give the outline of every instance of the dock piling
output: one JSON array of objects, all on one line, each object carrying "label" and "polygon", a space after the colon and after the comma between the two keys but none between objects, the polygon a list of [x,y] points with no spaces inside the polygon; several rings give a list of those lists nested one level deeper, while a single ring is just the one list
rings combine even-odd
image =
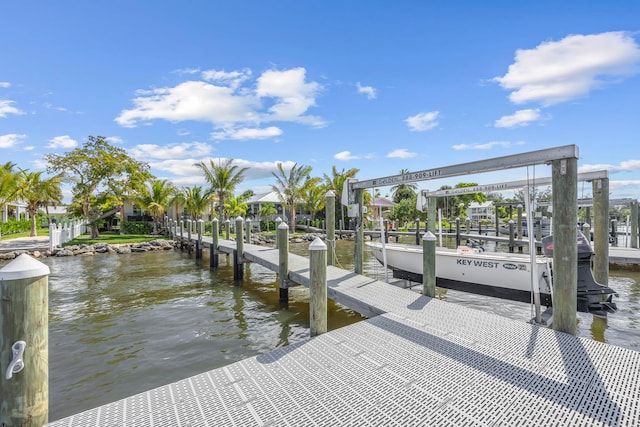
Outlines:
[{"label": "dock piling", "polygon": [[432,298],[435,298],[436,278],[436,236],[429,230],[423,237],[423,294]]},{"label": "dock piling", "polygon": [[218,247],[219,229],[219,221],[217,217],[212,220],[212,242],[210,246],[210,268],[217,268],[219,264],[219,251]]},{"label": "dock piling", "polygon": [[281,220],[278,226],[276,234],[278,245],[279,262],[278,279],[279,299],[280,303],[288,303],[288,288],[287,283],[289,271],[289,264],[288,266],[289,253],[288,225]]},{"label": "dock piling", "polygon": [[335,249],[335,193],[330,190],[325,194],[326,202],[325,200],[326,214],[326,233],[327,255],[327,265],[334,265]]},{"label": "dock piling", "polygon": [[187,251],[189,255],[191,254],[192,250],[192,220],[188,218],[187,223]]},{"label": "dock piling", "polygon": [[198,236],[198,238],[196,244],[196,259],[202,259],[203,251],[203,236],[204,226],[203,228],[204,221],[201,219],[199,219],[196,224],[196,228]]},{"label": "dock piling", "polygon": [[310,297],[310,333],[311,337],[327,332],[327,245],[319,238],[318,237],[309,245],[310,263],[310,285],[309,289]]},{"label": "dock piling", "polygon": [[243,228],[243,223],[244,221],[242,217],[238,216],[235,221],[236,241],[236,250],[234,253],[235,257],[234,262],[234,280],[242,280],[244,275],[243,260],[244,251]]},{"label": "dock piling", "polygon": [[48,422],[48,302],[48,283],[49,267],[26,254],[22,254],[0,270],[0,426],[27,426],[40,427]]}]

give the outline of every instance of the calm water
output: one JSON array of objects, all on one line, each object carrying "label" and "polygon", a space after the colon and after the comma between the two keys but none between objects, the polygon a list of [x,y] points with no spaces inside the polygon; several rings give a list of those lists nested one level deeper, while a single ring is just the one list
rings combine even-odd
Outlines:
[{"label": "calm water", "polygon": [[[219,270],[209,270],[207,255],[201,263],[180,252],[169,251],[121,255],[98,255],[91,257],[48,258],[42,261],[51,267],[50,286],[49,362],[50,370],[50,420],[54,420],[283,346],[305,339],[309,336],[308,293],[306,289],[291,289],[289,306],[281,310],[275,288],[275,274],[257,265],[247,266],[243,284],[234,282],[230,259],[221,255]],[[619,292],[618,304],[619,312],[605,320],[579,313],[579,335],[640,351],[640,273],[611,273],[610,286]],[[439,298],[527,322],[531,316],[530,305],[439,289]],[[329,301],[329,328],[333,329],[361,320],[360,316]],[[338,266],[353,270],[353,241],[337,241]],[[382,267],[365,252],[365,272],[372,277],[384,279]],[[308,245],[291,245],[291,251],[305,256]]]}]

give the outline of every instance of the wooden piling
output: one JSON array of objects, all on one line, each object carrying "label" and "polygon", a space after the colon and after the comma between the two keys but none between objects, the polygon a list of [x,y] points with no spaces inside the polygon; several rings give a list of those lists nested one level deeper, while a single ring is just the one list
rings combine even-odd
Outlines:
[{"label": "wooden piling", "polygon": [[577,199],[577,157],[552,161],[552,190],[554,247],[553,256],[553,329],[575,335],[577,326],[577,252],[576,237]]},{"label": "wooden piling", "polygon": [[280,247],[279,244],[278,232],[276,231],[278,230],[280,225],[283,221],[281,217],[277,217],[275,221],[276,233],[276,240],[275,247],[278,248]]},{"label": "wooden piling", "polygon": [[242,280],[244,275],[243,260],[244,251],[243,228],[243,223],[244,221],[242,217],[238,216],[235,221],[236,241],[236,247],[234,263],[234,280]]},{"label": "wooden piling", "polygon": [[[520,203],[517,206],[517,231],[518,239],[522,240],[523,238],[523,228],[522,217],[523,207]],[[518,253],[523,253],[523,247],[522,245],[518,245]]]},{"label": "wooden piling", "polygon": [[418,218],[416,218],[415,222],[416,226],[415,237],[415,243],[416,245],[420,245],[420,219]]},{"label": "wooden piling", "polygon": [[593,245],[595,254],[593,260],[593,272],[595,281],[604,285],[608,285],[609,267],[609,237],[608,233],[609,221],[609,178],[603,178],[592,181],[593,209]]},{"label": "wooden piling", "polygon": [[326,233],[327,255],[327,265],[334,265],[335,251],[335,243],[336,245],[335,236],[335,193],[330,190],[325,194],[326,224]]},{"label": "wooden piling", "polygon": [[288,225],[285,222],[281,221],[277,229],[278,250],[279,258],[278,282],[279,296],[280,303],[288,302],[288,282],[289,266],[288,268],[289,252]]},{"label": "wooden piling", "polygon": [[0,270],[0,426],[11,426],[40,427],[48,422],[48,283],[49,267],[23,253]]},{"label": "wooden piling", "polygon": [[436,238],[434,234],[429,231],[423,236],[422,242],[423,250],[423,294],[430,297],[435,297],[436,281]]},{"label": "wooden piling", "polygon": [[230,220],[228,219],[226,220],[225,221],[225,239],[228,240],[230,239]]},{"label": "wooden piling", "polygon": [[354,272],[357,274],[363,274],[363,261],[364,239],[364,230],[363,213],[364,193],[362,189],[356,189],[355,192],[356,203],[358,208],[356,219],[355,242],[354,259]]},{"label": "wooden piling", "polygon": [[192,254],[192,244],[191,240],[192,236],[192,220],[188,218],[187,223],[187,250],[188,254]]},{"label": "wooden piling", "polygon": [[202,259],[203,251],[203,236],[204,228],[203,226],[204,222],[201,218],[197,221],[196,228],[198,236],[198,237],[196,245],[196,259]]},{"label": "wooden piling", "polygon": [[217,268],[219,265],[219,252],[218,248],[219,230],[219,222],[217,217],[212,220],[212,243],[210,246],[210,268]]},{"label": "wooden piling", "polygon": [[460,230],[460,219],[458,216],[455,220],[455,237],[456,247],[459,247],[461,243]]},{"label": "wooden piling", "polygon": [[183,251],[184,245],[184,220],[180,220],[180,226],[179,233],[180,237],[179,240],[179,244],[181,252]]},{"label": "wooden piling", "polygon": [[309,245],[310,263],[310,284],[309,288],[310,324],[310,333],[311,337],[327,332],[327,245],[319,238],[318,237]]},{"label": "wooden piling", "polygon": [[631,204],[630,225],[630,248],[638,248],[638,202],[634,200]]},{"label": "wooden piling", "polygon": [[252,233],[251,226],[251,219],[249,218],[247,218],[245,222],[245,241],[247,244],[251,244],[251,231]]},{"label": "wooden piling", "polygon": [[515,241],[514,221],[510,220],[508,221],[509,231],[509,252],[512,253],[514,252],[515,242]]},{"label": "wooden piling", "polygon": [[427,225],[426,223],[427,231],[433,232],[434,236],[436,232],[437,216],[437,202],[435,197],[428,197],[427,214]]}]

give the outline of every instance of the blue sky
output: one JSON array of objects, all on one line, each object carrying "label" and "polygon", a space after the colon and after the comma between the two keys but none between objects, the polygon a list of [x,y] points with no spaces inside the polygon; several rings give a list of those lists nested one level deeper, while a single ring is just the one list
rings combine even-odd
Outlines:
[{"label": "blue sky", "polygon": [[[240,190],[268,191],[277,163],[311,165],[314,177],[331,173],[331,167],[360,169],[357,177],[363,180],[421,170],[571,144],[579,145],[579,171],[609,170],[611,196],[640,198],[640,1],[335,1],[216,1],[21,1],[5,2],[0,8],[0,162],[12,161],[29,170],[43,170],[45,153],[63,153],[83,144],[89,135],[102,135],[140,161],[149,162],[153,174],[182,186],[203,184],[203,177],[193,164],[202,160],[234,158],[240,167],[251,167]],[[548,166],[420,183],[420,188],[434,189],[459,182],[491,183],[531,176],[550,176]],[[589,196],[590,186],[580,185],[579,196]]]}]

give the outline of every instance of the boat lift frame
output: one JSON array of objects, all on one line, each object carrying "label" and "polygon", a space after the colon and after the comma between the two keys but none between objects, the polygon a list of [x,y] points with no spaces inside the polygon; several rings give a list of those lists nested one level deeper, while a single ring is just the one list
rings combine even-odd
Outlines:
[{"label": "boat lift frame", "polygon": [[[552,194],[555,208],[554,212],[553,233],[555,237],[554,263],[555,285],[553,290],[554,316],[553,329],[576,335],[577,261],[577,248],[575,244],[575,222],[577,215],[577,161],[580,153],[576,144],[552,148],[449,166],[361,181],[351,180],[345,184],[349,199],[353,199],[357,205],[354,262],[355,273],[362,274],[364,241],[363,212],[363,189],[447,178],[457,176],[533,166],[543,164],[552,166]],[[596,181],[605,181],[608,194],[608,179]]]}]

